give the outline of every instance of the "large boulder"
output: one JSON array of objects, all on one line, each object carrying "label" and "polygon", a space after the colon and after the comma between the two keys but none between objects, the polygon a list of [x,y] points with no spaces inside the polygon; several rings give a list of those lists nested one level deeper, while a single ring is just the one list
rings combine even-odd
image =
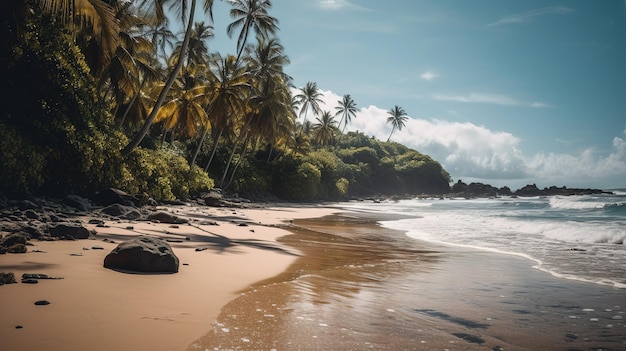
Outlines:
[{"label": "large boulder", "polygon": [[113,188],[108,188],[101,191],[94,196],[93,201],[103,206],[108,206],[114,204],[120,204],[126,206],[139,206],[141,200],[121,190]]},{"label": "large boulder", "polygon": [[51,236],[60,238],[71,239],[88,239],[90,235],[89,230],[83,226],[78,224],[68,223],[61,223],[49,226],[48,230]]},{"label": "large boulder", "polygon": [[174,273],[178,272],[179,260],[168,243],[160,239],[148,236],[139,236],[139,237],[122,242],[105,257],[104,263],[103,267],[122,271],[152,273]]}]

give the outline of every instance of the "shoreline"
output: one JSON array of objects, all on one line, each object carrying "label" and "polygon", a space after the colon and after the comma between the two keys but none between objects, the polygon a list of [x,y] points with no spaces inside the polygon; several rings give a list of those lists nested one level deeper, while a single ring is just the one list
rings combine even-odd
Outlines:
[{"label": "shoreline", "polygon": [[281,350],[290,349],[309,350],[332,349],[421,350],[565,350],[584,349],[626,350],[624,318],[624,290],[556,278],[533,268],[528,260],[503,254],[433,244],[409,238],[401,231],[382,228],[372,216],[346,211],[323,218],[295,220],[294,234],[278,239],[305,253],[284,272],[278,276],[251,286],[223,308],[211,331],[191,345],[187,350]]},{"label": "shoreline", "polygon": [[[222,307],[234,298],[239,290],[284,271],[298,254],[293,250],[277,242],[278,237],[289,234],[286,230],[278,227],[285,221],[297,218],[322,216],[337,210],[323,207],[286,207],[241,209],[198,206],[160,206],[161,209],[191,220],[191,224],[172,225],[163,223],[117,220],[105,221],[107,228],[86,224],[91,214],[80,219],[87,227],[98,232],[93,238],[82,240],[32,241],[26,254],[0,254],[0,272],[13,272],[18,281],[23,273],[41,273],[63,278],[59,280],[40,280],[38,284],[17,283],[0,286],[0,346],[15,350],[181,350],[206,332]],[[123,240],[145,234],[158,237],[174,239],[170,244],[180,261],[179,273],[174,274],[127,274],[103,268],[104,257]],[[51,303],[46,306],[37,306],[33,303],[44,298]],[[199,224],[208,220],[210,224]]]},{"label": "shoreline", "polygon": [[[44,349],[49,350],[209,350],[366,349],[391,350],[433,349],[464,350],[512,350],[598,348],[626,350],[624,318],[623,291],[557,278],[533,268],[528,260],[503,254],[448,247],[409,238],[404,232],[382,227],[378,221],[407,217],[402,215],[362,213],[333,204],[296,205],[271,204],[255,208],[220,208],[188,205],[159,207],[191,221],[191,225],[173,225],[149,222],[111,221],[90,240],[35,242],[44,252],[0,255],[0,271],[43,273],[65,278],[32,285],[20,283],[0,287],[0,344],[14,350]],[[171,245],[181,262],[179,273],[169,275],[125,274],[102,268],[104,256],[124,238],[145,234],[177,239]],[[50,299],[49,306],[33,306],[34,300]],[[220,225],[201,224],[208,219]],[[92,249],[96,243],[105,250]]]}]

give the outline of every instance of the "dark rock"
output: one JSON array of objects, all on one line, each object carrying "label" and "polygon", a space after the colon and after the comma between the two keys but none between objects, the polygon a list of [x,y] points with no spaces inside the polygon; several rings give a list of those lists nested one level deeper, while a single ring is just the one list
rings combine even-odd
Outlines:
[{"label": "dark rock", "polygon": [[34,303],[34,304],[40,306],[45,305],[49,305],[50,303],[49,301],[45,300],[39,300]]},{"label": "dark rock", "polygon": [[118,204],[113,204],[101,209],[101,212],[108,215],[122,219],[131,220],[135,220],[141,217],[141,214],[135,207]]},{"label": "dark rock", "polygon": [[48,230],[51,236],[53,237],[71,239],[88,239],[90,234],[89,230],[81,225],[66,223],[61,223],[49,227]]},{"label": "dark rock", "polygon": [[89,200],[81,197],[77,195],[69,194],[71,195],[67,195],[63,200],[63,203],[67,205],[80,211],[86,212],[90,210],[91,206],[91,204]]},{"label": "dark rock", "polygon": [[96,250],[103,250],[104,248],[102,246],[96,245],[91,247],[93,248],[91,249]]},{"label": "dark rock", "polygon": [[22,279],[48,279],[57,280],[62,279],[64,278],[58,277],[50,276],[46,274],[38,273],[25,273],[23,274],[22,275]]},{"label": "dark rock", "polygon": [[31,209],[24,211],[24,216],[29,219],[41,220],[40,219],[40,215],[35,211]]},{"label": "dark rock", "polygon": [[0,285],[9,284],[13,284],[18,282],[15,279],[14,273],[10,272],[8,273],[0,272]]},{"label": "dark rock", "polygon": [[222,206],[223,196],[221,193],[215,192],[211,192],[203,196],[204,201],[206,206],[210,206],[217,207]]},{"label": "dark rock", "polygon": [[23,234],[17,233],[13,234],[11,234],[1,240],[0,241],[0,246],[10,247],[17,244],[27,244],[28,238],[28,237]]},{"label": "dark rock", "polygon": [[15,329],[21,329],[24,327],[21,325],[17,325],[16,324]]},{"label": "dark rock", "polygon": [[28,284],[38,284],[39,281],[36,279],[23,279],[22,278],[21,283]]},{"label": "dark rock", "polygon": [[95,219],[90,219],[88,222],[88,224],[97,225],[104,225],[105,222],[104,221],[100,219],[97,219],[93,218]]},{"label": "dark rock", "polygon": [[25,253],[27,252],[27,248],[26,245],[22,244],[15,244],[7,248],[7,253]]},{"label": "dark rock", "polygon": [[127,206],[138,206],[141,200],[121,190],[113,188],[109,188],[101,191],[94,196],[93,201],[103,206],[108,206],[114,204],[119,204]]},{"label": "dark rock", "polygon": [[173,224],[183,224],[188,223],[188,220],[166,212],[159,211],[150,214],[147,217],[148,220],[162,223]]},{"label": "dark rock", "polygon": [[122,242],[110,253],[105,258],[103,267],[117,270],[135,272],[166,273],[174,273],[178,272],[179,260],[167,242],[160,239],[147,236],[142,236]]}]

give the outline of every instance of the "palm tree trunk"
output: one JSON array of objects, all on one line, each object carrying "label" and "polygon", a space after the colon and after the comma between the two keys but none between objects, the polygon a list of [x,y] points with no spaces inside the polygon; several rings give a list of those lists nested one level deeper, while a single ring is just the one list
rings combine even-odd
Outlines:
[{"label": "palm tree trunk", "polygon": [[234,145],[224,171],[222,177],[220,181],[220,187],[224,185],[224,182],[228,172],[231,164],[240,139],[242,138],[245,132],[243,130],[242,133],[239,135],[238,140]]},{"label": "palm tree trunk", "polygon": [[141,90],[144,86],[146,81],[145,76],[137,92],[133,97],[129,103],[123,115],[118,123],[118,127],[122,126],[133,105],[141,93]]},{"label": "palm tree trunk", "polygon": [[194,165],[197,157],[205,139],[208,132],[209,126],[206,124],[205,123],[203,132],[199,141],[199,143],[189,164],[190,165],[190,169]]},{"label": "palm tree trunk", "polygon": [[218,133],[218,134],[215,139],[211,154],[208,162],[204,169],[205,173],[206,171],[207,173],[210,166],[212,163],[212,161],[216,152],[217,147],[222,134],[222,130],[221,129]]},{"label": "palm tree trunk", "polygon": [[177,77],[182,67],[190,38],[194,20],[196,0],[191,1],[191,7],[188,19],[188,24],[187,28],[181,49],[181,53],[179,57],[176,65],[170,74],[166,83],[160,93],[156,103],[151,112],[148,118],[140,130],[128,144],[121,151],[122,156],[128,156],[141,142],[146,135],[156,116],[160,108],[164,102],[170,89]]},{"label": "palm tree trunk", "polygon": [[387,140],[387,142],[389,142],[391,137],[395,130],[395,124],[392,128],[391,132]]},{"label": "palm tree trunk", "polygon": [[243,159],[244,159],[247,152],[247,148],[249,141],[250,138],[246,138],[246,140],[243,147],[242,153],[240,157],[236,163],[228,182],[222,189],[224,189],[228,188],[231,184],[234,178],[236,172]]}]

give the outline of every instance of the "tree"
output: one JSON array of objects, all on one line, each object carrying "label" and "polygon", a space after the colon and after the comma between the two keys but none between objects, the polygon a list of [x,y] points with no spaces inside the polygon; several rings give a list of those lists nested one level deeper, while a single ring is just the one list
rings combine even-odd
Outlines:
[{"label": "tree", "polygon": [[[191,0],[191,7],[189,11],[189,15],[185,17],[187,0],[182,0],[180,4],[182,8],[181,15],[183,22],[187,21],[187,27],[181,48],[181,55],[179,55],[177,62],[170,73],[168,78],[160,93],[152,110],[141,129],[121,151],[123,156],[129,155],[141,142],[149,130],[158,112],[165,100],[170,89],[177,77],[183,65],[188,46],[192,32],[196,1]],[[212,10],[213,0],[204,0],[204,10],[212,15],[211,8]],[[156,13],[164,18],[163,11],[161,6],[166,1],[159,1],[156,7]],[[144,3],[150,3],[152,1],[144,0]]]},{"label": "tree", "polygon": [[[251,88],[248,82],[248,72],[236,62],[236,58],[232,55],[228,55],[223,57],[218,53],[212,55],[210,62],[209,79],[211,81],[212,93],[212,99],[208,105],[207,111],[214,139],[211,154],[208,162],[204,170],[207,171],[211,164],[219,142],[223,134],[232,128],[233,120],[242,114],[245,108],[245,98],[247,91]],[[198,146],[190,163],[193,166],[208,132],[209,128],[205,127]]]},{"label": "tree", "polygon": [[294,96],[294,98],[297,104],[300,105],[300,110],[299,115],[301,118],[304,113],[304,120],[303,125],[307,119],[307,115],[309,108],[313,110],[314,115],[318,115],[321,111],[319,104],[324,103],[320,96],[324,95],[319,91],[315,82],[307,82],[305,86],[300,89],[300,93]]},{"label": "tree", "polygon": [[343,122],[344,126],[341,133],[343,133],[346,127],[351,121],[352,117],[356,117],[356,104],[349,94],[344,95],[342,100],[338,101],[339,105],[336,109],[337,110],[336,115],[342,115],[338,125],[339,127]]},{"label": "tree", "polygon": [[386,113],[390,114],[386,122],[392,125],[392,129],[387,141],[389,141],[392,135],[396,129],[400,130],[404,127],[406,122],[408,118],[404,109],[396,105]]},{"label": "tree", "polygon": [[335,134],[338,130],[334,116],[328,111],[324,111],[320,118],[316,118],[317,122],[313,128],[313,136],[315,141],[320,145],[327,145],[333,142],[335,137]]},{"label": "tree", "polygon": [[278,20],[268,14],[268,10],[272,7],[270,0],[231,0],[230,2],[233,7],[230,12],[230,16],[235,20],[227,26],[227,34],[231,38],[236,28],[242,27],[237,42],[237,60],[238,62],[243,52],[251,29],[253,29],[257,34],[267,38],[270,34],[274,34],[278,29]]}]

